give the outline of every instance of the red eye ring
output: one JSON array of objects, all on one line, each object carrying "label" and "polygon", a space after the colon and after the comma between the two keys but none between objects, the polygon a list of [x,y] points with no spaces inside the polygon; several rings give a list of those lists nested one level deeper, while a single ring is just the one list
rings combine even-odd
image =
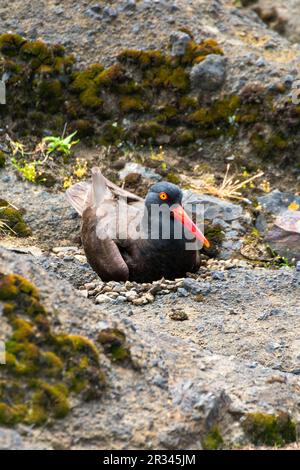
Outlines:
[{"label": "red eye ring", "polygon": [[168,198],[168,196],[166,192],[161,192],[159,195],[160,199],[163,200],[167,200]]}]

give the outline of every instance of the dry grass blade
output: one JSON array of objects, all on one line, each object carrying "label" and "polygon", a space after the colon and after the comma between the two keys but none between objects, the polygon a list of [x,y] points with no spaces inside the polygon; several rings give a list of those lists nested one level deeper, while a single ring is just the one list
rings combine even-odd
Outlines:
[{"label": "dry grass blade", "polygon": [[14,233],[12,234],[16,235],[16,232],[6,223],[5,219],[1,218],[1,211],[3,211],[9,206],[14,208],[17,209],[15,206],[9,203],[8,205],[1,207],[0,208],[0,235],[3,234],[3,235],[9,232]]},{"label": "dry grass blade", "polygon": [[226,170],[223,180],[220,186],[216,186],[212,184],[208,184],[200,180],[195,180],[189,184],[190,188],[196,191],[203,193],[209,194],[217,197],[221,199],[233,199],[242,201],[249,202],[248,199],[243,196],[241,192],[241,189],[256,179],[263,176],[264,172],[260,172],[253,176],[241,181],[240,179],[234,179],[234,176],[229,176],[230,165],[228,163]]},{"label": "dry grass blade", "polygon": [[2,220],[0,220],[0,235],[3,234],[7,234],[5,233],[10,232],[14,234],[15,236],[16,234],[17,233]]}]

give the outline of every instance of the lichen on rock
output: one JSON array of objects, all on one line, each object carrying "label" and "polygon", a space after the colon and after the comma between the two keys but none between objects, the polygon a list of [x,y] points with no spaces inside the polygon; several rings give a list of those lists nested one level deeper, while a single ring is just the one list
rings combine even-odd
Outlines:
[{"label": "lichen on rock", "polygon": [[6,425],[13,425],[19,422],[36,425],[48,423],[55,419],[62,418],[67,415],[70,410],[69,396],[73,393],[80,394],[85,399],[93,399],[101,396],[105,383],[105,375],[102,369],[97,348],[91,341],[84,337],[54,331],[51,322],[51,316],[42,305],[38,291],[34,285],[24,278],[16,274],[6,274],[0,273],[0,300],[3,304],[3,313],[11,326],[12,332],[5,345],[6,357],[6,363],[2,366],[2,377],[0,381],[0,423]]},{"label": "lichen on rock", "polygon": [[101,331],[98,335],[98,341],[103,347],[106,354],[114,361],[118,363],[125,364],[131,364],[132,362],[130,350],[126,343],[126,337],[123,332],[116,328],[108,328]]},{"label": "lichen on rock", "polygon": [[[196,146],[199,139],[216,139],[222,136],[235,142],[246,139],[253,154],[261,159],[282,158],[283,151],[286,159],[295,158],[299,120],[299,106],[293,105],[286,95],[286,88],[280,85],[267,88],[256,82],[250,83],[233,93],[228,91],[229,63],[223,50],[215,39],[209,38],[196,42],[191,33],[182,29],[171,37],[171,43],[166,51],[154,49],[147,50],[125,49],[119,53],[115,62],[108,67],[96,62],[80,69],[72,55],[67,55],[61,45],[50,45],[41,40],[31,41],[11,33],[0,34],[0,73],[7,75],[7,104],[0,108],[1,118],[13,120],[13,131],[18,135],[26,136],[30,133],[40,137],[51,131],[61,134],[66,122],[84,138],[91,138],[102,145],[141,144],[180,146]],[[181,48],[180,53],[173,51],[174,44]]]},{"label": "lichen on rock", "polygon": [[252,443],[256,445],[263,445],[276,446],[280,447],[286,444],[296,441],[296,426],[295,424],[287,413],[280,413],[277,415],[267,414],[259,412],[247,414],[242,424],[242,426],[245,432],[249,437]]},{"label": "lichen on rock", "polygon": [[[10,115],[15,121],[14,128],[24,135],[30,131],[43,136],[45,126],[54,131],[61,131],[64,121],[70,121],[71,128],[75,128],[77,123],[85,122],[82,136],[92,135],[98,122],[97,131],[101,143],[110,144],[116,142],[114,134],[110,139],[105,130],[106,123],[113,122],[118,126],[122,125],[121,121],[126,114],[144,114],[144,122],[137,126],[133,123],[128,128],[123,138],[129,141],[158,143],[158,134],[176,134],[177,125],[186,125],[185,118],[178,115],[178,101],[185,96],[187,104],[179,107],[188,113],[190,101],[197,105],[197,99],[189,96],[190,88],[189,72],[193,64],[212,54],[220,56],[224,53],[215,40],[206,39],[198,44],[191,38],[187,41],[185,54],[178,56],[158,50],[144,50],[127,49],[120,53],[116,63],[106,68],[100,63],[92,64],[83,69],[75,69],[75,59],[71,56],[67,56],[63,47],[58,45],[50,45],[41,40],[29,41],[20,36],[9,33],[0,36],[0,72],[8,74],[7,87],[8,96],[5,115]],[[168,139],[168,143],[185,145],[193,142],[197,137],[193,130],[187,129],[177,138]],[[161,127],[162,122],[167,125],[165,129]]]},{"label": "lichen on rock", "polygon": [[203,438],[202,441],[202,446],[204,450],[218,450],[222,448],[224,442],[220,431],[218,426],[216,425],[215,424]]}]

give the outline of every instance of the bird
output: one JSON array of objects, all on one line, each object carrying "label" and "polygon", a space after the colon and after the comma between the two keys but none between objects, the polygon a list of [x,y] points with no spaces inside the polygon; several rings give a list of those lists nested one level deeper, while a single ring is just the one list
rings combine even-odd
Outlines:
[{"label": "bird", "polygon": [[[187,272],[195,272],[199,269],[200,261],[199,249],[203,246],[209,247],[209,242],[201,231],[187,214],[182,205],[183,191],[175,184],[165,181],[158,182],[151,186],[145,199],[127,191],[105,178],[98,167],[93,167],[91,182],[78,182],[66,190],[66,197],[68,201],[82,217],[81,230],[81,238],[84,250],[88,263],[103,281],[133,281],[141,283],[150,282],[163,278],[172,280],[184,277]],[[188,243],[192,243],[187,249]]]}]

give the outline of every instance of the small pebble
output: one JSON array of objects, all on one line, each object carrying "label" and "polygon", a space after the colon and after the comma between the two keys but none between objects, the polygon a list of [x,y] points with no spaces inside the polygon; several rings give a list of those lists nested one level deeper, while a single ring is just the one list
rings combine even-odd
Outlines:
[{"label": "small pebble", "polygon": [[98,304],[99,304],[107,302],[111,302],[111,298],[108,296],[104,294],[99,294],[95,299],[95,303]]},{"label": "small pebble", "polygon": [[182,310],[173,310],[169,315],[170,319],[174,320],[175,321],[183,321],[188,319],[188,317],[187,313]]}]

